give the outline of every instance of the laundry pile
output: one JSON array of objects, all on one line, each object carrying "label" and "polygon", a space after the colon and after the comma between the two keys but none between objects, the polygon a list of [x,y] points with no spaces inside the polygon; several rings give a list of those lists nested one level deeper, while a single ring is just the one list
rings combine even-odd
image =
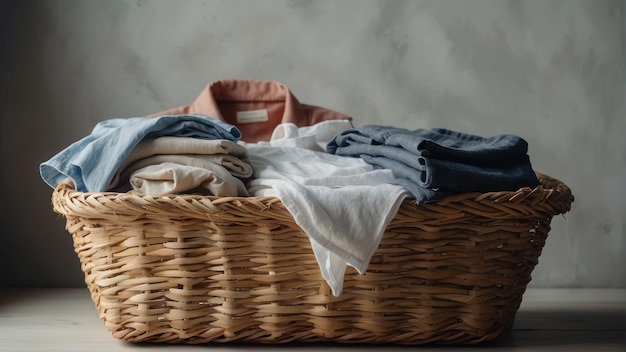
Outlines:
[{"label": "laundry pile", "polygon": [[349,116],[321,107],[300,103],[285,85],[276,81],[224,80],[210,83],[193,103],[144,117],[109,119],[97,124],[91,134],[74,143],[40,165],[40,175],[52,188],[69,178],[80,192],[136,192],[149,195],[170,194],[196,194],[222,197],[277,196],[309,238],[322,274],[335,295],[340,295],[346,266],[352,266],[360,273],[365,273],[371,257],[377,249],[385,229],[396,213],[403,200],[410,197],[419,203],[434,201],[455,193],[509,190],[537,186],[537,180],[527,154],[527,143],[520,137],[507,135],[485,138],[443,129],[421,129],[412,131],[395,127],[369,125],[355,128]]}]

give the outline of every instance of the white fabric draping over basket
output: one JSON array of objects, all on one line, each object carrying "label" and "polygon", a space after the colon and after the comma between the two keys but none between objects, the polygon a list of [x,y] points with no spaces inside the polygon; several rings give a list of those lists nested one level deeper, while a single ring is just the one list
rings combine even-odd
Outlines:
[{"label": "white fabric draping over basket", "polygon": [[295,221],[308,235],[322,274],[336,297],[342,292],[344,275],[347,265],[354,267],[361,274],[365,273],[372,255],[376,251],[386,227],[395,215],[403,200],[409,194],[402,186],[388,184],[395,179],[391,170],[376,169],[359,158],[343,157],[319,151],[335,133],[345,129],[349,121],[327,121],[303,128],[287,125],[279,125],[274,134],[272,141],[246,144],[255,173],[248,186],[249,193],[254,196],[278,196],[293,216]]}]

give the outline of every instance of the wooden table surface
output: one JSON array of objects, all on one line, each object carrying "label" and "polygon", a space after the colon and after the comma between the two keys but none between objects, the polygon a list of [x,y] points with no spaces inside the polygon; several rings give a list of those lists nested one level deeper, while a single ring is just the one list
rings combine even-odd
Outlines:
[{"label": "wooden table surface", "polygon": [[197,351],[205,349],[212,352],[233,351],[431,351],[454,351],[458,352],[483,351],[582,351],[591,352],[626,351],[625,327],[626,323],[626,289],[527,289],[513,329],[502,341],[473,346],[423,346],[310,344],[264,345],[242,344],[169,345],[165,344],[133,344],[114,339],[100,321],[88,291],[84,289],[0,289],[0,351],[135,351],[139,352],[158,351]]}]

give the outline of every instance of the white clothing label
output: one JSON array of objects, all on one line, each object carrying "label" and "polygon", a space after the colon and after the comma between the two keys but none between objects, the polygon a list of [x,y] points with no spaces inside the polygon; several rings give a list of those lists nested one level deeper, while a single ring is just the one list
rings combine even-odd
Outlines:
[{"label": "white clothing label", "polygon": [[267,109],[259,109],[261,110],[240,111],[236,112],[237,123],[243,124],[247,123],[262,122],[268,121],[269,117]]}]

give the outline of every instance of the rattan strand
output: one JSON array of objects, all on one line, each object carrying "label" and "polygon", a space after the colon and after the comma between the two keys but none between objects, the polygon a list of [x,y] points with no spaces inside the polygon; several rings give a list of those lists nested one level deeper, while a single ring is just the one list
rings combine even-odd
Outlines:
[{"label": "rattan strand", "polygon": [[83,193],[75,191],[70,184],[62,184],[53,191],[53,209],[65,217],[85,276],[85,281],[104,324],[115,338],[135,342],[199,343],[236,341],[270,343],[331,341],[343,343],[474,343],[496,339],[510,328],[549,231],[552,216],[568,212],[574,199],[569,188],[560,181],[540,174],[540,187],[515,192],[469,193],[447,198],[436,203],[417,206],[410,200],[406,200],[388,227],[365,275],[360,275],[349,268],[346,274],[343,294],[335,298],[321,276],[308,239],[279,200],[271,197],[227,198],[180,195],[152,197],[129,193]]}]

